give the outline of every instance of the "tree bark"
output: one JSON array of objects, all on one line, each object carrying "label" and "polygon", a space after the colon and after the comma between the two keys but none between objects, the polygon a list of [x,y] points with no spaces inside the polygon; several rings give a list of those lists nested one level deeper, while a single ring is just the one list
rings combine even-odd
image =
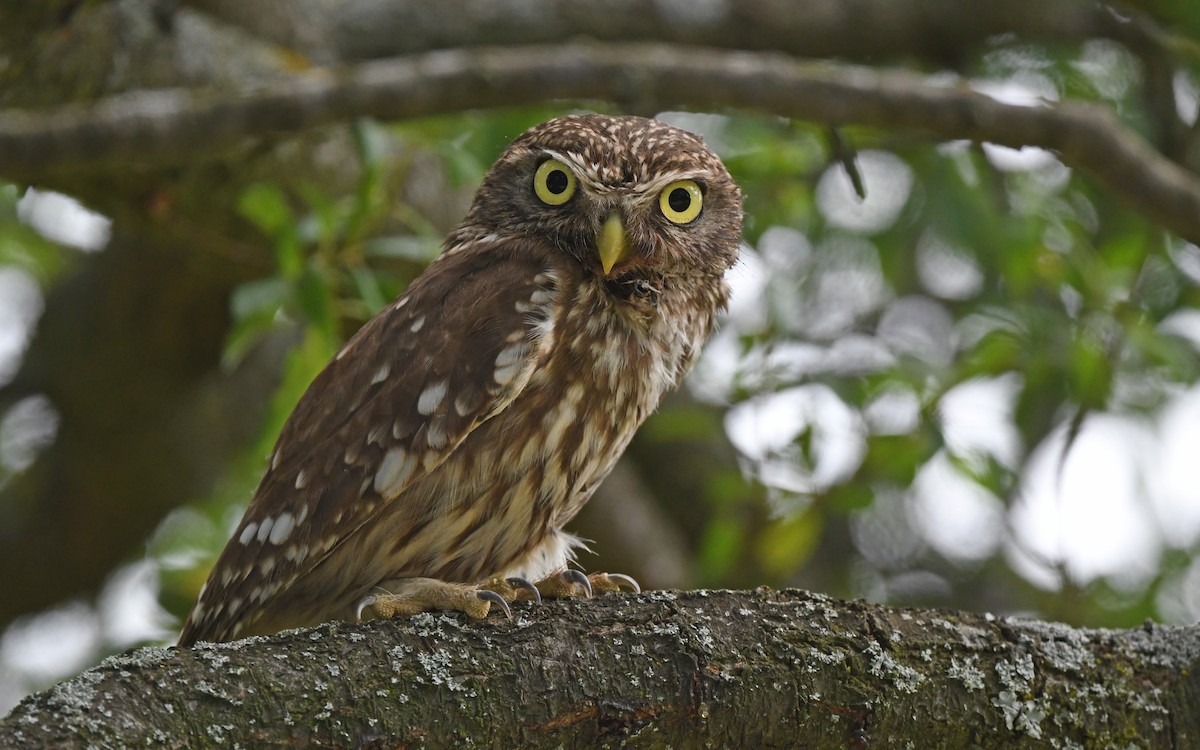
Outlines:
[{"label": "tree bark", "polygon": [[469,621],[462,616],[434,613],[397,621],[343,623],[192,649],[144,648],[111,658],[80,676],[25,700],[0,724],[0,746],[9,747],[424,747],[576,747],[1033,748],[1190,748],[1200,744],[1200,627],[1147,626],[1129,631],[1077,630],[1058,624],[939,610],[906,610],[832,599],[802,591],[669,591],[515,607],[512,620]]}]

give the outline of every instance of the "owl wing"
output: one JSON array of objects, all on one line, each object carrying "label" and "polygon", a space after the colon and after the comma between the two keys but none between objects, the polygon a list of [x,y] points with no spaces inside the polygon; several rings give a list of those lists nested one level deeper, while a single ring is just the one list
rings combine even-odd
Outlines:
[{"label": "owl wing", "polygon": [[472,253],[469,247],[443,254],[385,311],[364,325],[311,384],[286,424],[253,501],[216,564],[181,635],[180,644],[237,637],[237,625],[310,570],[413,483],[445,461],[477,425],[501,411],[517,397],[554,342],[553,315],[558,280],[536,251],[506,252],[503,245]]}]

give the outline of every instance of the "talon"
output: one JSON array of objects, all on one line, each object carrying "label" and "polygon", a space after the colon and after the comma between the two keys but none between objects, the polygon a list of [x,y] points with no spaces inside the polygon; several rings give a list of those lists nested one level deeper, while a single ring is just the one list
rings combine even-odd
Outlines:
[{"label": "talon", "polygon": [[483,601],[497,604],[504,611],[506,618],[511,619],[511,611],[506,601],[496,592],[486,589],[482,589],[476,592],[477,598]]},{"label": "talon", "polygon": [[362,613],[365,608],[375,605],[376,597],[373,595],[368,595],[359,601],[356,606],[356,620],[360,622],[362,621]]},{"label": "talon", "polygon": [[508,577],[505,582],[515,589],[526,591],[530,593],[535,603],[539,605],[543,603],[539,590],[528,580],[522,577]]},{"label": "talon", "polygon": [[641,593],[641,588],[637,581],[628,575],[617,573],[606,574],[609,579],[617,583],[619,588],[622,584],[634,593]]},{"label": "talon", "polygon": [[585,574],[579,571],[573,569],[569,569],[562,572],[561,577],[568,582],[579,586],[584,590],[586,598],[591,598],[593,594],[591,583]]}]

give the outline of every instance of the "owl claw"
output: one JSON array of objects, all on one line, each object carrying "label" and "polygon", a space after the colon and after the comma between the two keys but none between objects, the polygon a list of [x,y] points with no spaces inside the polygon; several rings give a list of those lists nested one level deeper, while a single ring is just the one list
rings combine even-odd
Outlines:
[{"label": "owl claw", "polygon": [[628,575],[616,573],[611,573],[607,574],[599,574],[615,584],[616,591],[623,587],[628,588],[631,592],[636,594],[641,593],[641,588],[637,581]]},{"label": "owl claw", "polygon": [[505,614],[506,618],[511,619],[511,611],[508,604],[501,595],[488,589],[479,589],[476,593],[477,598],[485,602],[493,603],[499,606]]},{"label": "owl claw", "polygon": [[534,584],[525,578],[521,577],[510,577],[505,580],[507,584],[515,589],[529,592],[534,602],[539,605],[542,603],[542,599],[541,594]]},{"label": "owl claw", "polygon": [[561,572],[561,577],[567,582],[578,586],[583,589],[586,598],[592,598],[593,592],[591,583],[587,576],[578,570],[573,569],[569,569]]},{"label": "owl claw", "polygon": [[374,595],[369,595],[359,601],[356,606],[356,621],[361,622],[363,610],[374,605],[376,598]]}]

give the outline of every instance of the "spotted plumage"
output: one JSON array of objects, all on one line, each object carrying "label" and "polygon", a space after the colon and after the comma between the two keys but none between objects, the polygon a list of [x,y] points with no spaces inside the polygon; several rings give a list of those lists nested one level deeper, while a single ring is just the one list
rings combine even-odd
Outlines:
[{"label": "spotted plumage", "polygon": [[536,126],[513,142],[488,173],[463,224],[448,237],[445,250],[399,299],[363,327],[314,381],[285,426],[251,505],[220,557],[181,634],[180,644],[233,638],[357,615],[365,598],[376,592],[413,599],[391,612],[434,607],[444,600],[411,592],[436,590],[440,582],[473,586],[512,576],[536,580],[566,568],[577,542],[563,530],[611,469],[642,421],[689,369],[728,296],[723,274],[737,260],[741,223],[741,195],[719,160],[697,137],[657,121],[630,117],[572,116]]}]

